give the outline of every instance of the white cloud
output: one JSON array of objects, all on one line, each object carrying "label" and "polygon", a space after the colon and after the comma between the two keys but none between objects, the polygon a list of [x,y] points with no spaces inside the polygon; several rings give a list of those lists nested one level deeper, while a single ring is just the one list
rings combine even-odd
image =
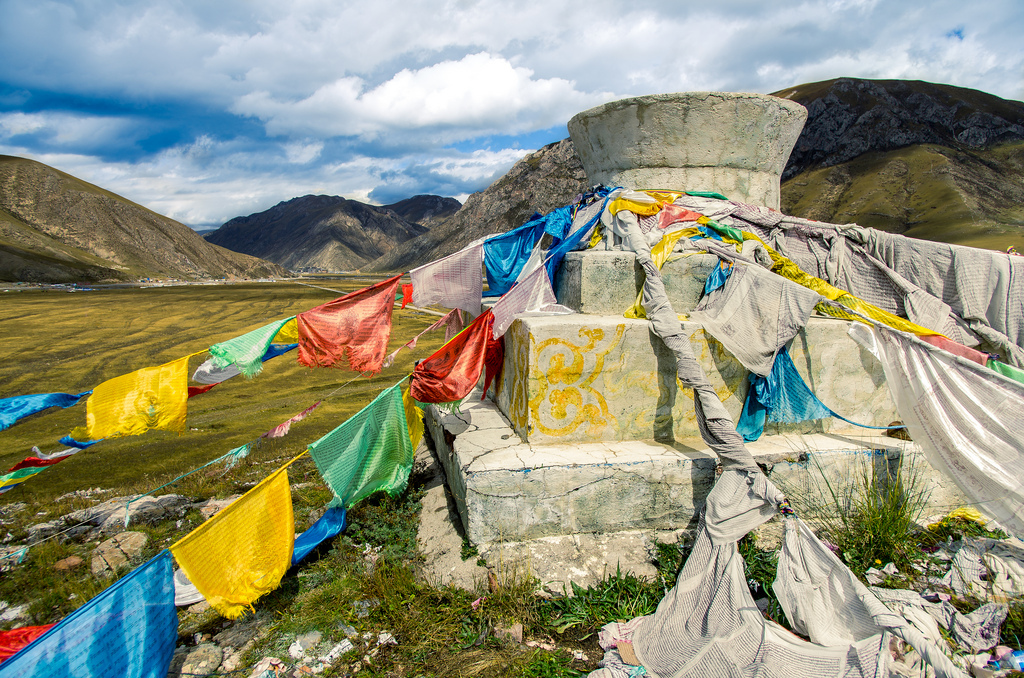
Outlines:
[{"label": "white cloud", "polygon": [[535,79],[530,69],[514,66],[505,58],[485,53],[469,54],[458,61],[446,61],[417,70],[403,69],[377,87],[369,89],[361,78],[349,77],[338,79],[321,87],[309,97],[293,102],[283,101],[264,91],[244,95],[231,107],[234,112],[265,120],[268,132],[275,135],[316,134],[327,136],[378,136],[387,131],[434,130],[447,142],[495,134],[515,134],[549,127],[564,121],[576,111],[613,98],[609,92],[589,94],[577,91],[572,82],[561,78]]}]

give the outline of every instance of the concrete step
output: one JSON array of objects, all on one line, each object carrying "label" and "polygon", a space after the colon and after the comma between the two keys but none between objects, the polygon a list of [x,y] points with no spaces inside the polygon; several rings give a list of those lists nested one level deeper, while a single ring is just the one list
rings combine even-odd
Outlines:
[{"label": "concrete step", "polygon": [[[425,420],[469,541],[485,550],[499,544],[566,535],[603,535],[632,531],[670,531],[691,528],[716,475],[717,457],[697,439],[690,438],[669,444],[648,440],[612,441],[566,444],[524,443],[492,400],[481,400],[478,390],[465,402],[458,414],[446,413],[432,406],[427,408]],[[918,448],[911,442],[870,435],[788,434],[766,436],[747,447],[783,491],[806,498],[814,491],[825,497],[822,477],[828,478],[834,487],[844,488],[863,473],[892,477],[898,461],[905,458],[915,469],[924,463]],[[954,488],[933,473],[918,473],[920,482],[931,488],[930,502],[936,511],[966,503]]]},{"label": "concrete step", "polygon": [[[534,444],[591,443],[650,439],[670,442],[699,436],[690,390],[678,388],[673,355],[651,331],[649,321],[607,316],[578,315],[549,317],[525,316],[515,320],[505,336],[505,370],[492,396],[518,436]],[[886,426],[899,418],[884,378],[882,364],[847,335],[848,322],[829,318],[813,318],[789,345],[789,353],[802,377],[823,403],[846,418],[865,425]],[[738,420],[748,388],[748,371],[697,323],[683,322],[695,354],[730,414]],[[855,427],[838,419],[831,418],[788,425],[768,424],[766,433],[828,433],[853,432]]]},{"label": "concrete step", "polygon": [[[644,283],[645,276],[632,251],[610,251],[593,249],[567,253],[562,262],[554,283],[557,300],[562,304],[580,313],[621,317],[624,312],[633,305]],[[694,254],[667,262],[661,272],[668,297],[677,313],[692,311],[700,299],[707,278],[719,261],[718,257],[710,254]]]}]

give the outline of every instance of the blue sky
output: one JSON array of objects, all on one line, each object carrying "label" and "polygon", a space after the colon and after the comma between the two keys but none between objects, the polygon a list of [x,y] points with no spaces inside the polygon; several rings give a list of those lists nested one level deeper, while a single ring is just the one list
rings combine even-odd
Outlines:
[{"label": "blue sky", "polygon": [[484,0],[423,1],[261,0],[0,0],[0,153],[33,158],[97,184],[194,227],[212,226],[300,195],[322,192],[384,205],[423,192],[464,198],[487,186],[527,152],[567,136],[566,121],[577,112],[613,99],[651,93],[696,90],[772,92],[792,85],[843,76],[920,79],[979,89],[1007,98],[1024,100],[1024,4],[1018,0],[916,2],[817,0],[788,4],[741,0],[699,2]]}]

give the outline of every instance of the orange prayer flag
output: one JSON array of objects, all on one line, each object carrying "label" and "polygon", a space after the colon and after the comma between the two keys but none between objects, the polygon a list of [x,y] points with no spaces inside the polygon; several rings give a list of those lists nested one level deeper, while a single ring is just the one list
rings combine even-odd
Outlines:
[{"label": "orange prayer flag", "polygon": [[[299,344],[299,362],[308,367],[348,367],[354,371],[375,373],[381,371],[391,329],[392,310],[401,275],[399,275],[359,291],[351,293],[296,316]],[[347,355],[347,365],[339,364]]]}]

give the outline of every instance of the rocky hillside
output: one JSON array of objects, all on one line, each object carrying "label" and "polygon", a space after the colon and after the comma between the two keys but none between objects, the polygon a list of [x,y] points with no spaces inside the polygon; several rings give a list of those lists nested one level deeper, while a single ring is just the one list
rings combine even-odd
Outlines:
[{"label": "rocky hillside", "polygon": [[474,240],[488,234],[504,232],[522,224],[536,212],[544,213],[570,203],[576,195],[586,190],[589,185],[581,164],[570,139],[548,145],[518,161],[508,173],[485,190],[471,195],[456,214],[424,234],[403,244],[364,267],[363,271],[404,271],[455,252]]},{"label": "rocky hillside", "polygon": [[288,273],[277,265],[211,245],[187,226],[151,211],[122,197],[38,162],[10,156],[0,156],[0,280],[38,282],[95,282],[107,280],[130,280],[145,277],[192,279],[284,276]]},{"label": "rocky hillside", "polygon": [[788,214],[837,223],[853,222],[918,238],[998,249],[1024,246],[1024,103],[1006,100],[979,91],[917,81],[840,79],[788,88],[774,94],[805,104],[810,115],[783,175],[782,210]]},{"label": "rocky hillside", "polygon": [[433,196],[417,196],[392,205],[377,207],[336,196],[308,195],[280,203],[266,211],[230,220],[217,230],[204,235],[209,242],[240,252],[267,259],[290,269],[316,269],[332,271],[354,270],[390,251],[402,243],[428,232],[428,228],[419,222],[432,224],[452,214],[461,206],[455,199]]},{"label": "rocky hillside", "polygon": [[801,103],[808,109],[808,119],[784,171],[783,180],[810,169],[833,166],[870,152],[895,150],[918,144],[931,144],[963,150],[985,149],[996,144],[1024,140],[1024,103],[1007,100],[980,91],[919,81],[842,78],[788,88],[773,94]]}]

